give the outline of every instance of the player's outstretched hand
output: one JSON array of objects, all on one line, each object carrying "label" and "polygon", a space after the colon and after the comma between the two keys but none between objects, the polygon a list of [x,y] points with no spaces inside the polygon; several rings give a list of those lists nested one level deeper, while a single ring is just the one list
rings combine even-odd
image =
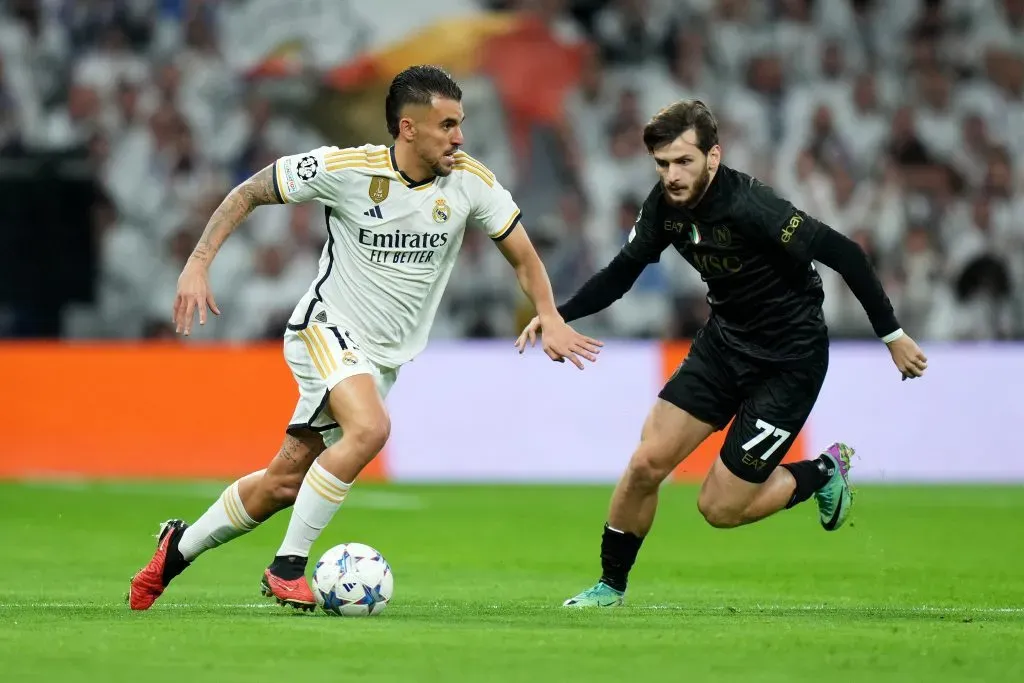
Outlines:
[{"label": "player's outstretched hand", "polygon": [[542,347],[547,356],[556,362],[563,362],[568,359],[581,370],[585,369],[580,357],[595,363],[603,343],[579,333],[566,323],[560,320],[544,328],[539,317],[534,317],[525,328],[514,344],[521,355],[528,344],[535,347],[538,333],[542,334]]},{"label": "player's outstretched hand", "polygon": [[540,317],[535,316],[527,325],[515,342],[515,346],[521,355],[525,350],[527,343],[531,346],[535,346],[537,335],[541,329]]},{"label": "player's outstretched hand", "polygon": [[195,261],[189,260],[178,279],[177,291],[174,306],[174,314],[173,318],[176,333],[188,336],[191,330],[195,312],[198,311],[200,325],[205,325],[207,308],[216,315],[221,315],[210,289],[207,270],[205,266]]},{"label": "player's outstretched hand", "polygon": [[887,345],[894,363],[901,373],[904,380],[923,376],[927,366],[927,359],[923,352],[912,338],[905,334]]}]

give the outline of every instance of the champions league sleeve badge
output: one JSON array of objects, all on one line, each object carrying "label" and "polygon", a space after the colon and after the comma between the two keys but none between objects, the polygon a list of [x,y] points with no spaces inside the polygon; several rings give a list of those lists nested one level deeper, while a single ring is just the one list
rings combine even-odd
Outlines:
[{"label": "champions league sleeve badge", "polygon": [[296,171],[299,178],[305,181],[309,181],[316,176],[318,169],[318,163],[315,157],[311,155],[307,155],[301,159],[297,166]]}]

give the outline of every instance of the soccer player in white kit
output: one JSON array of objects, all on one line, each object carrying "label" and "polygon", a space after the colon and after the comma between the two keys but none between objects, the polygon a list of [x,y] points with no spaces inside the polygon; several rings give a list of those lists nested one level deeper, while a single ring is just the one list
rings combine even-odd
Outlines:
[{"label": "soccer player in white kit", "polygon": [[449,75],[434,66],[413,66],[394,78],[385,105],[388,128],[395,141],[392,148],[372,145],[343,149],[325,147],[280,159],[234,189],[215,212],[180,277],[173,313],[178,333],[189,335],[196,312],[204,325],[207,308],[219,315],[208,281],[208,268],[221,244],[257,205],[318,201],[324,205],[328,234],[315,281],[296,307],[285,330],[284,353],[301,394],[279,452],[267,468],[239,479],[192,525],[176,519],[163,523],[152,560],[132,578],[128,599],[132,610],[149,609],[171,580],[203,552],[249,532],[278,511],[294,504],[285,538],[262,578],[261,591],[281,604],[312,611],[316,602],[304,575],[310,547],[338,509],[360,471],[377,455],[388,439],[391,424],[383,401],[402,366],[422,351],[466,229],[483,229],[501,249],[543,322],[543,349],[553,361],[569,360],[582,369],[581,357],[594,362],[601,343],[575,332],[558,316],[548,276],[520,221],[520,209],[490,171],[463,151],[461,89]]}]

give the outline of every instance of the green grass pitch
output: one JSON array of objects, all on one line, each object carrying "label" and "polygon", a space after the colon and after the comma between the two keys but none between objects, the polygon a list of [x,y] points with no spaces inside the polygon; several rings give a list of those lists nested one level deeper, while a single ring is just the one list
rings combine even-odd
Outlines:
[{"label": "green grass pitch", "polygon": [[499,486],[357,486],[312,553],[314,557],[335,543],[358,540],[377,547],[391,563],[397,580],[394,601],[380,617],[353,619],[293,613],[259,598],[257,582],[280,540],[288,515],[281,514],[253,533],[199,559],[148,613],[130,613],[123,602],[128,577],[150,557],[158,522],[173,515],[193,520],[223,488],[219,483],[163,483],[0,484],[0,658],[3,680],[208,683],[351,679],[354,675],[377,681],[556,681],[688,680],[721,682],[866,681],[1024,681],[1024,487],[860,487],[851,526],[831,534],[819,529],[813,502],[749,527],[727,531],[710,529],[699,516],[692,487],[668,486],[663,491],[658,518],[634,571],[626,608],[593,612],[566,611],[559,604],[597,578],[599,538],[611,487]]}]

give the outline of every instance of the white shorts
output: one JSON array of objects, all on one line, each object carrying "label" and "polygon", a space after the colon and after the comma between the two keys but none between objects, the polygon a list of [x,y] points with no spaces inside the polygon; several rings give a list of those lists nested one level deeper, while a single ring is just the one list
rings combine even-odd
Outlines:
[{"label": "white shorts", "polygon": [[284,355],[299,389],[299,399],[288,427],[289,431],[302,428],[310,429],[321,434],[327,447],[341,439],[341,429],[331,412],[328,400],[329,392],[344,379],[361,374],[370,374],[374,379],[381,398],[385,399],[397,377],[398,369],[381,367],[369,360],[345,329],[312,321],[303,329],[287,329],[284,338]]}]

